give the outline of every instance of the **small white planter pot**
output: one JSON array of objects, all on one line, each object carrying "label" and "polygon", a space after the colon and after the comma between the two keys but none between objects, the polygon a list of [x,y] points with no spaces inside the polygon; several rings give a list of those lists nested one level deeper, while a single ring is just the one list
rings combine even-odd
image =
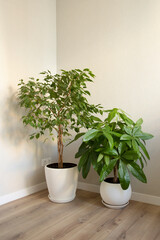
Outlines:
[{"label": "small white planter pot", "polygon": [[107,179],[101,183],[100,188],[100,194],[102,198],[102,202],[105,206],[110,208],[119,209],[124,207],[128,205],[131,197],[132,192],[130,184],[129,187],[127,190],[123,190],[120,185],[120,183],[112,183],[112,179],[114,178],[109,178]]},{"label": "small white planter pot", "polygon": [[76,164],[72,163],[63,163],[63,168],[57,168],[58,163],[54,163],[45,166],[45,175],[48,189],[49,193],[49,198],[52,202],[63,203],[72,201],[75,198],[76,194],[77,185],[78,179],[78,169]]}]

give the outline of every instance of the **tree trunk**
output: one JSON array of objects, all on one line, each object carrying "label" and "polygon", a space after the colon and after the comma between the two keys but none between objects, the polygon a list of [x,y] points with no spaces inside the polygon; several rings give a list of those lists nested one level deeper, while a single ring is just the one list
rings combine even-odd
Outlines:
[{"label": "tree trunk", "polygon": [[59,125],[58,132],[58,168],[63,168],[63,130],[61,125]]},{"label": "tree trunk", "polygon": [[118,182],[118,165],[116,164],[114,168],[114,175],[113,182],[116,183]]}]

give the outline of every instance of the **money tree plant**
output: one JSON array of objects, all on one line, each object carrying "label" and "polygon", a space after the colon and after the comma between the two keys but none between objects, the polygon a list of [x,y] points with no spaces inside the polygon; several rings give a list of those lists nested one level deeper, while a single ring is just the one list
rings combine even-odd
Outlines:
[{"label": "money tree plant", "polygon": [[135,177],[142,182],[146,183],[147,181],[146,177],[143,170],[144,163],[147,163],[147,159],[150,159],[148,152],[146,148],[145,141],[154,137],[150,134],[143,132],[141,126],[143,122],[141,117],[136,123],[128,117],[125,112],[119,109],[115,108],[114,109],[106,111],[108,114],[107,118],[103,122],[99,118],[95,118],[95,122],[93,128],[86,132],[83,138],[82,143],[75,157],[80,159],[78,167],[80,172],[82,169],[82,176],[86,178],[90,169],[90,166],[93,165],[93,167],[99,175],[101,182],[105,180],[109,174],[113,171],[113,183],[117,183],[120,182],[121,186],[124,190],[128,188],[130,183],[130,177],[129,172]]},{"label": "money tree plant", "polygon": [[[68,129],[72,129],[78,132],[83,127],[88,128],[92,123],[94,119],[90,116],[94,113],[102,113],[101,106],[99,105],[89,104],[86,96],[91,94],[86,87],[87,82],[93,82],[93,78],[96,76],[87,68],[83,70],[78,69],[67,71],[61,69],[61,74],[52,75],[50,71],[45,71],[40,73],[42,77],[41,79],[37,78],[30,78],[26,84],[22,78],[19,84],[18,95],[20,106],[26,108],[26,114],[22,117],[24,125],[31,125],[35,129],[34,133],[30,135],[30,139],[36,138],[37,139],[42,135],[46,134],[46,130],[48,130],[49,134],[54,141],[54,133],[55,131],[57,136],[58,154],[58,167],[63,169],[63,137],[70,134]],[[77,138],[83,134],[79,133]]]}]

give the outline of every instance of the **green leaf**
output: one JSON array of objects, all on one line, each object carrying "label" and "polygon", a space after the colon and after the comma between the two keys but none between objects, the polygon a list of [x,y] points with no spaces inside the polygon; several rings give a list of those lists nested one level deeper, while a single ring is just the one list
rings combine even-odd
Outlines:
[{"label": "green leaf", "polygon": [[138,145],[135,139],[132,139],[132,144],[133,148],[137,153],[138,155],[140,151],[139,152],[139,148]]},{"label": "green leaf", "polygon": [[104,132],[110,132],[110,127],[107,125],[105,125],[103,129],[104,130],[106,131]]},{"label": "green leaf", "polygon": [[125,152],[122,156],[123,158],[129,160],[134,161],[132,160],[137,160],[139,156],[136,151],[133,150],[129,150]]},{"label": "green leaf", "polygon": [[116,163],[118,159],[119,158],[114,158],[116,159],[112,159],[107,167],[107,165],[104,165],[100,174],[100,180],[101,182],[104,181],[104,180],[111,172],[116,164]]},{"label": "green leaf", "polygon": [[101,122],[103,121],[99,118],[94,116],[91,116],[91,119],[97,122]]},{"label": "green leaf", "polygon": [[114,145],[112,136],[104,129],[103,128],[103,133],[104,135],[108,140],[110,148],[111,148],[112,150]]},{"label": "green leaf", "polygon": [[141,131],[140,133],[135,135],[137,137],[143,140],[148,140],[154,137],[152,136],[154,135],[147,133],[145,133]]},{"label": "green leaf", "polygon": [[122,152],[124,152],[126,148],[126,144],[124,142],[120,142],[118,146],[118,151],[120,155],[124,153]]},{"label": "green leaf", "polygon": [[117,111],[118,110],[113,109],[115,110],[113,110],[108,114],[108,118],[107,119],[109,123],[113,120],[116,115]]},{"label": "green leaf", "polygon": [[92,157],[92,164],[94,168],[96,164],[97,166],[97,153],[95,151],[91,151]]},{"label": "green leaf", "polygon": [[87,147],[86,143],[83,142],[80,146],[77,153],[75,154],[75,158],[79,158],[81,156],[85,153],[86,153],[87,150],[88,152],[88,145]]},{"label": "green leaf", "polygon": [[125,132],[129,135],[132,135],[132,128],[128,126],[124,126],[124,128]]},{"label": "green leaf", "polygon": [[101,171],[101,170],[103,166],[103,163],[101,162],[98,163],[97,160],[97,156],[96,152],[92,151],[91,153],[92,157],[92,165],[94,169],[98,174],[99,176]]},{"label": "green leaf", "polygon": [[139,159],[141,166],[142,170],[144,168],[144,164],[141,157]]},{"label": "green leaf", "polygon": [[119,114],[123,121],[128,125],[134,125],[134,122],[124,114],[121,113]]},{"label": "green leaf", "polygon": [[119,161],[118,174],[119,178],[122,189],[125,190],[129,187],[130,182],[130,178],[125,162],[124,164],[122,160]]},{"label": "green leaf", "polygon": [[34,136],[35,135],[30,136],[30,140],[31,140],[35,137]]},{"label": "green leaf", "polygon": [[147,181],[146,177],[142,169],[141,169],[139,165],[134,162],[129,163],[131,164],[127,164],[127,166],[129,170],[132,174],[134,176],[139,180],[144,183],[148,182]]},{"label": "green leaf", "polygon": [[141,127],[139,126],[135,126],[133,129],[133,135],[136,136],[141,133]]},{"label": "green leaf", "polygon": [[118,151],[117,153],[116,149],[107,149],[103,151],[104,154],[112,156],[118,156]]},{"label": "green leaf", "polygon": [[141,118],[137,120],[136,125],[137,126],[141,126],[143,122],[143,119]]},{"label": "green leaf", "polygon": [[91,166],[92,160],[92,154],[89,154],[88,158],[87,159],[82,167],[82,174],[83,178],[86,178],[89,172]]},{"label": "green leaf", "polygon": [[130,141],[125,141],[125,143],[130,147],[128,148],[132,148],[132,142]]},{"label": "green leaf", "polygon": [[83,137],[83,141],[86,142],[92,139],[96,136],[99,131],[96,129],[92,129],[88,131]]},{"label": "green leaf", "polygon": [[84,132],[82,133],[80,133],[76,134],[75,138],[70,142],[65,146],[67,146],[71,144],[72,143],[77,140],[85,134]]},{"label": "green leaf", "polygon": [[99,162],[103,159],[104,155],[100,153],[98,156],[97,161],[98,162]]},{"label": "green leaf", "polygon": [[144,161],[147,166],[147,161],[145,157],[142,153],[140,153],[142,158]]},{"label": "green leaf", "polygon": [[112,131],[109,133],[120,138],[120,137],[123,135],[119,133],[114,131]]},{"label": "green leaf", "polygon": [[132,140],[132,137],[131,136],[127,134],[123,134],[120,138],[120,140]]},{"label": "green leaf", "polygon": [[80,171],[83,165],[84,165],[88,158],[89,152],[85,152],[87,153],[84,153],[81,157],[79,161],[78,168],[79,172]]},{"label": "green leaf", "polygon": [[38,132],[36,135],[36,139],[37,139],[41,136],[40,135]]},{"label": "green leaf", "polygon": [[138,140],[136,140],[139,146],[140,146],[144,153],[147,158],[150,159],[150,157],[145,147],[141,142],[141,141],[137,139]]},{"label": "green leaf", "polygon": [[105,163],[108,167],[110,160],[109,156],[105,155],[104,156]]}]

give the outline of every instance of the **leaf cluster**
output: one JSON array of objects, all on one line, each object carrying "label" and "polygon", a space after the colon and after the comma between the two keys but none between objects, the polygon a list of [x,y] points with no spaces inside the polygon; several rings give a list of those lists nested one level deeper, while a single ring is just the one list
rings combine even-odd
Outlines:
[{"label": "leaf cluster", "polygon": [[[146,177],[143,170],[144,164],[147,164],[147,162],[150,158],[148,152],[146,148],[146,140],[151,139],[153,136],[150,134],[143,132],[141,126],[143,122],[142,117],[136,122],[129,118],[127,114],[122,110],[115,108],[110,110],[104,111],[108,114],[106,119],[102,121],[98,118],[94,117],[94,121],[93,128],[86,132],[83,136],[83,141],[75,157],[80,159],[78,167],[80,172],[82,169],[82,175],[85,179],[89,172],[91,165],[93,165],[93,167],[100,176],[100,181],[105,180],[107,176],[111,173],[116,165],[118,169],[118,175],[119,179],[122,189],[128,189],[130,182],[130,177],[129,172],[135,177],[142,182],[146,183],[147,181]],[[76,136],[76,140],[79,136]]]},{"label": "leaf cluster", "polygon": [[88,128],[93,121],[91,117],[93,113],[102,113],[101,106],[97,105],[89,104],[87,98],[90,93],[86,88],[87,82],[93,82],[94,74],[87,68],[83,70],[76,69],[69,71],[61,70],[61,74],[52,75],[50,71],[41,72],[42,79],[30,78],[26,84],[22,78],[19,84],[18,94],[20,106],[26,108],[26,114],[22,117],[24,125],[30,125],[36,130],[30,137],[30,139],[37,138],[44,134],[45,130],[49,130],[50,135],[52,136],[54,131],[58,132],[58,126],[61,126],[61,129],[63,129],[62,136],[69,135],[69,129],[74,129],[77,133],[82,126]]}]

